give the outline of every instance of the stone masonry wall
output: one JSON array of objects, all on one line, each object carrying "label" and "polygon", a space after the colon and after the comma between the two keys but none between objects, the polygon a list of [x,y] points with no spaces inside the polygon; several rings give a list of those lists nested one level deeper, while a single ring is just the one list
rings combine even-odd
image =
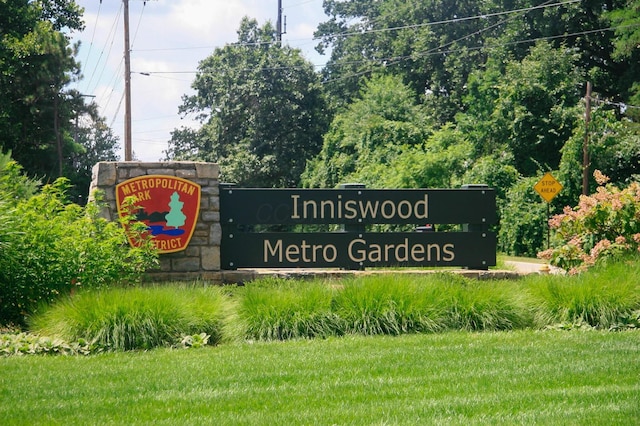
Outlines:
[{"label": "stone masonry wall", "polygon": [[203,280],[217,282],[223,281],[220,265],[220,248],[221,236],[219,190],[219,168],[217,164],[197,162],[100,162],[95,165],[92,172],[92,181],[89,194],[90,200],[95,189],[103,191],[106,204],[103,214],[108,220],[117,220],[118,214],[116,203],[116,185],[129,179],[145,175],[161,175],[174,176],[189,180],[201,186],[201,201],[199,215],[191,241],[185,250],[175,253],[161,254],[159,269],[147,272],[147,279],[155,281]]}]

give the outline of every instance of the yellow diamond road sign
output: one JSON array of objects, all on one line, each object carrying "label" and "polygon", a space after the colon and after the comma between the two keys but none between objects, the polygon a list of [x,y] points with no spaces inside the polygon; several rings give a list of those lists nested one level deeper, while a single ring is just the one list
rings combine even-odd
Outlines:
[{"label": "yellow diamond road sign", "polygon": [[544,199],[549,202],[561,191],[563,187],[550,173],[546,173],[534,186],[534,190]]}]

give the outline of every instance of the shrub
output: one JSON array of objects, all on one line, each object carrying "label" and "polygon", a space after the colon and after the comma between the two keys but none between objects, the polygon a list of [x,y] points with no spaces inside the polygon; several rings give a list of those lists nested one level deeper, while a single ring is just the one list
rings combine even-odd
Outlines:
[{"label": "shrub", "polygon": [[10,226],[12,234],[9,239],[4,238],[2,251],[0,255],[0,323],[24,324],[25,317],[34,311],[41,304],[50,302],[79,288],[100,288],[115,284],[138,281],[142,273],[157,262],[156,252],[149,244],[136,249],[129,246],[124,230],[119,224],[108,221],[100,217],[98,204],[92,202],[84,208],[67,202],[66,193],[69,186],[66,179],[60,178],[52,184],[44,186],[39,194],[15,203],[15,207],[2,213],[3,227]]},{"label": "shrub", "polygon": [[421,276],[400,273],[353,277],[342,280],[302,281],[270,278],[252,282],[245,287],[177,287],[171,286],[80,291],[74,296],[61,298],[53,305],[31,318],[32,334],[19,333],[14,329],[0,329],[0,354],[13,355],[43,353],[94,353],[103,350],[147,349],[159,346],[198,347],[226,340],[279,340],[338,336],[346,334],[387,335],[440,332],[451,330],[482,331],[514,330],[532,327],[569,329],[590,328],[613,330],[640,328],[640,261],[632,260],[597,266],[586,273],[574,276],[554,275],[530,275],[518,281],[480,281],[449,273],[437,273]]},{"label": "shrub", "polygon": [[10,283],[14,273],[14,269],[18,267],[22,261],[21,252],[17,248],[19,242],[23,237],[20,227],[20,222],[16,210],[16,205],[33,195],[37,191],[38,182],[27,178],[21,174],[21,167],[7,154],[0,153],[0,324],[16,321],[16,316],[7,302],[7,296],[5,287],[6,283]]},{"label": "shrub", "polygon": [[11,204],[13,206],[18,202],[29,198],[37,192],[40,182],[29,178],[23,175],[21,166],[16,162],[11,159],[10,153],[4,153],[0,152],[0,197]]},{"label": "shrub", "polygon": [[244,338],[264,340],[280,340],[292,338],[308,338],[347,334],[380,335],[397,335],[409,333],[427,333],[443,331],[448,329],[483,330],[507,330],[526,327],[531,324],[527,311],[510,295],[516,292],[505,291],[505,282],[493,284],[471,280],[452,274],[442,273],[422,277],[406,274],[389,274],[346,278],[337,285],[331,285],[326,282],[301,283],[277,279],[269,279],[254,282],[238,293],[240,299],[238,316],[243,324]]},{"label": "shrub", "polygon": [[161,346],[194,346],[194,344],[216,344],[222,339],[222,329],[226,314],[224,297],[219,288],[186,289],[178,287],[167,286],[150,288],[123,288],[83,291],[71,297],[61,299],[48,309],[37,315],[30,321],[32,331],[38,334],[58,337],[66,341],[87,341],[94,345],[109,350],[121,350],[148,349]]},{"label": "shrub", "polygon": [[608,178],[597,170],[593,173],[599,185],[595,194],[580,197],[579,205],[574,208],[565,207],[564,212],[550,219],[549,224],[554,231],[553,248],[538,253],[538,257],[546,259],[552,264],[567,270],[573,274],[584,270],[597,263],[620,257],[626,254],[637,252],[640,247],[640,185],[636,181],[621,191],[613,185],[607,185]]},{"label": "shrub", "polygon": [[58,338],[42,337],[34,334],[20,332],[22,333],[6,333],[0,334],[0,355],[6,356],[39,355],[87,355],[91,353],[95,353],[96,348],[85,341],[81,341],[70,343]]}]

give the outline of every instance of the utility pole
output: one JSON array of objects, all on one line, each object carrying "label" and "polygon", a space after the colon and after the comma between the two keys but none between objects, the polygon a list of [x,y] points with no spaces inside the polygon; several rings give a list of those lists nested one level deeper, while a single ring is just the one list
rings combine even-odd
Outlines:
[{"label": "utility pole", "polygon": [[279,44],[281,43],[282,38],[282,34],[286,34],[286,18],[285,16],[284,27],[284,32],[283,29],[283,17],[282,13],[283,11],[282,4],[282,0],[278,0],[278,11],[277,20],[276,27],[277,25],[276,32],[276,39]]},{"label": "utility pole", "polygon": [[585,131],[583,145],[583,167],[582,190],[583,195],[588,195],[589,189],[589,153],[588,149],[589,143],[589,127],[591,116],[591,95],[592,89],[591,82],[587,81],[585,101],[586,102],[585,113]]},{"label": "utility pole", "polygon": [[131,113],[131,81],[130,58],[129,24],[129,0],[123,0],[124,6],[124,56],[125,72],[125,124],[124,145],[125,161],[132,161],[132,148]]}]

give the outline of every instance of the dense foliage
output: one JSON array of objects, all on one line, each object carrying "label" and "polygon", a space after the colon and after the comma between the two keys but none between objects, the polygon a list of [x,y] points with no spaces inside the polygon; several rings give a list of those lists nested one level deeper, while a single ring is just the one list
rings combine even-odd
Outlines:
[{"label": "dense foliage", "polygon": [[[433,114],[441,124],[452,120],[462,107],[470,74],[484,67],[491,55],[499,54],[501,61],[510,60],[520,61],[529,56],[531,47],[539,40],[548,40],[552,50],[566,48],[578,55],[581,70],[587,74],[606,96],[618,96],[630,88],[637,63],[630,56],[638,53],[632,41],[638,29],[628,24],[638,19],[637,1],[618,0],[548,1],[464,1],[450,2],[439,0],[408,2],[397,0],[360,0],[347,2],[327,0],[323,4],[329,20],[320,25],[315,35],[321,38],[320,49],[331,48],[331,58],[324,71],[329,91],[338,98],[350,100],[361,87],[361,77],[380,70],[402,76],[418,96],[428,92],[432,97]],[[628,56],[617,55],[617,61],[612,58],[616,42]],[[610,29],[610,11],[615,11],[614,18],[616,33]],[[620,39],[631,39],[626,43],[619,44]]]},{"label": "dense foliage", "polygon": [[0,156],[0,178],[0,323],[23,324],[26,316],[34,312],[41,304],[51,302],[60,296],[69,294],[79,288],[97,288],[137,281],[145,270],[156,263],[156,254],[149,244],[136,249],[129,246],[122,226],[118,223],[108,221],[100,216],[100,207],[94,202],[84,207],[68,202],[68,181],[62,178],[46,185],[36,192],[34,182],[24,178],[15,162],[7,161],[8,155]]},{"label": "dense foliage", "polygon": [[501,225],[499,231],[499,250],[506,253],[513,253],[528,256],[535,256],[545,241],[547,228],[545,220],[547,210],[545,203],[533,189],[538,178],[522,178],[508,189],[501,210]]},{"label": "dense foliage", "polygon": [[[239,42],[218,50],[203,62],[194,84],[198,95],[184,99],[183,111],[202,113],[203,125],[198,131],[176,130],[170,145],[169,158],[197,158],[221,162],[223,174],[244,185],[277,186],[334,187],[342,183],[357,182],[372,187],[454,187],[468,183],[485,183],[495,188],[498,196],[500,248],[508,253],[532,255],[543,248],[547,210],[531,186],[546,172],[553,171],[565,189],[550,205],[552,214],[560,211],[564,205],[575,205],[582,191],[583,143],[588,142],[591,170],[600,169],[616,184],[628,184],[640,172],[639,127],[640,96],[638,35],[639,7],[638,0],[504,1],[424,1],[374,0],[341,1],[327,0],[322,3],[328,18],[316,31],[319,52],[330,51],[329,61],[320,73],[330,109],[325,109],[321,95],[291,112],[281,102],[306,93],[285,84],[301,67],[275,52],[291,53],[289,48],[273,41],[273,29],[245,19],[241,25]],[[289,130],[290,122],[297,120],[305,107],[309,117],[320,117],[318,132],[330,120],[329,129],[304,150],[284,150],[299,134]],[[585,123],[586,81],[592,82],[590,123]],[[264,135],[262,144],[247,143],[247,135]],[[274,178],[283,166],[290,172],[286,180]],[[225,71],[212,76],[206,71],[214,66]],[[271,114],[253,114],[266,108]],[[287,119],[280,119],[280,111],[286,111]],[[597,186],[591,178],[588,190]]]}]

